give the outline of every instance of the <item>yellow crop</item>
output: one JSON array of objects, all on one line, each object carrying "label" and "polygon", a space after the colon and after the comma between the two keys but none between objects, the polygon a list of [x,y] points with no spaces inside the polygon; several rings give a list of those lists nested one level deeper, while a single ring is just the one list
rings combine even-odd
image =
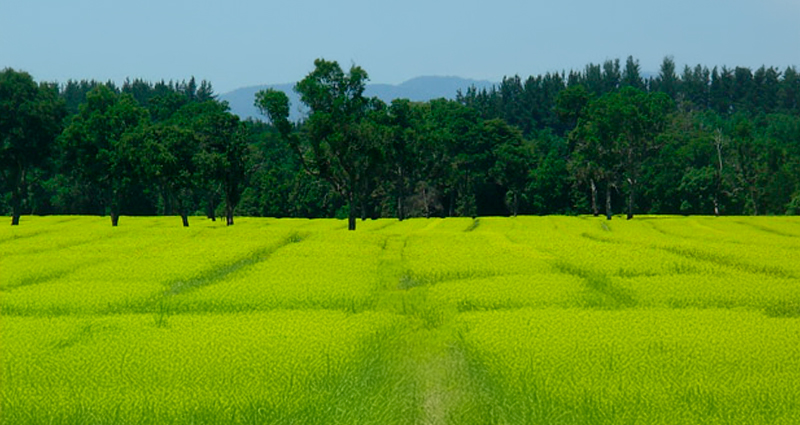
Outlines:
[{"label": "yellow crop", "polygon": [[369,220],[350,233],[344,220],[242,218],[233,226],[197,219],[186,229],[173,217],[146,218],[124,217],[117,229],[98,217],[31,217],[20,226],[0,227],[0,424],[79,423],[129,424],[376,423],[501,423],[794,424],[800,413],[800,220],[795,217],[640,217],[630,221],[585,217],[547,217]]}]

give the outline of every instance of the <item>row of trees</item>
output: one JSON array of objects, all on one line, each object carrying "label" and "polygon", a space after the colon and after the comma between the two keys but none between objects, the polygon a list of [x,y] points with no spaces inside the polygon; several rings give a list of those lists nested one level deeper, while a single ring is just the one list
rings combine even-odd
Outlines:
[{"label": "row of trees", "polygon": [[698,111],[711,111],[724,116],[738,113],[748,115],[782,113],[800,115],[800,76],[794,67],[789,67],[782,73],[776,68],[763,66],[755,71],[745,67],[709,69],[699,64],[694,67],[685,66],[679,76],[673,58],[667,56],[661,64],[659,74],[650,77],[642,75],[638,61],[629,56],[624,66],[620,66],[620,60],[609,60],[601,64],[588,64],[582,72],[554,73],[530,77],[523,81],[519,76],[507,77],[497,86],[488,90],[469,89],[457,97],[460,102],[479,111],[483,118],[499,118],[521,129],[526,137],[533,135],[537,131],[548,129],[560,135],[566,135],[576,123],[563,120],[556,105],[559,93],[568,88],[581,87],[594,98],[628,87],[650,92],[663,92],[683,108]]},{"label": "row of trees", "polygon": [[[228,112],[227,106],[214,100],[208,83],[203,82],[198,91],[192,79],[188,84],[152,85],[140,82],[126,83],[121,92],[112,84],[69,82],[60,94],[56,85],[35,83],[29,74],[7,69],[0,74],[0,129],[2,136],[2,156],[3,190],[10,193],[11,224],[18,224],[22,212],[58,213],[109,214],[113,226],[117,226],[121,213],[179,213],[188,227],[188,215],[195,212],[197,196],[207,198],[210,217],[214,218],[215,204],[220,197],[224,199],[224,210],[228,224],[233,224],[233,215],[244,185],[244,164],[247,148],[244,129],[237,117]],[[69,104],[78,96],[82,99],[72,114]]]},{"label": "row of trees", "polygon": [[506,78],[493,90],[460,92],[456,101],[412,102],[398,99],[389,104],[363,96],[368,73],[355,65],[346,72],[335,62],[316,60],[315,69],[294,87],[310,114],[298,124],[288,121],[289,103],[285,93],[269,90],[257,93],[255,102],[270,122],[240,121],[214,95],[210,83],[126,81],[122,87],[94,82],[36,83],[28,74],[7,69],[0,76],[0,120],[3,190],[0,210],[12,212],[14,224],[22,213],[109,214],[115,225],[120,214],[180,214],[188,226],[188,216],[202,211],[212,218],[223,212],[231,225],[235,214],[264,216],[347,217],[349,229],[355,229],[358,218],[385,217],[605,213],[610,219],[615,211],[680,214],[796,214],[800,208],[800,85],[795,69],[727,69],[687,68],[677,76],[672,58],[666,58],[658,75],[644,79],[635,60],[629,57],[623,69],[616,60],[586,67],[584,71],[531,77],[524,82],[518,77]]}]

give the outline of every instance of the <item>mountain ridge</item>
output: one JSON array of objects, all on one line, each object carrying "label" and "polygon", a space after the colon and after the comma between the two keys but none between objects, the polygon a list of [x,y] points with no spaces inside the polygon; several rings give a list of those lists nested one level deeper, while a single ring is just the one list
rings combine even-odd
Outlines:
[{"label": "mountain ridge", "polygon": [[[365,91],[365,97],[376,97],[389,104],[393,99],[405,98],[410,100],[423,102],[438,98],[455,99],[459,89],[464,91],[473,86],[478,89],[489,88],[497,84],[486,80],[478,80],[452,76],[419,76],[398,84],[367,84]],[[266,120],[254,105],[255,95],[258,91],[270,88],[285,92],[289,98],[290,104],[290,120],[297,121],[301,119],[306,112],[297,93],[293,91],[294,83],[286,83],[282,84],[269,84],[243,87],[218,95],[219,100],[228,102],[232,113],[236,114],[242,119],[249,119]]]}]

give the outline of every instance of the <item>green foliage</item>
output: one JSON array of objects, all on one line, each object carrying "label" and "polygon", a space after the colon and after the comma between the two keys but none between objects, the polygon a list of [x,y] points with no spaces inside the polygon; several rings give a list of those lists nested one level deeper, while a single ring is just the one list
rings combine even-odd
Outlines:
[{"label": "green foliage", "polygon": [[319,59],[315,61],[315,69],[296,85],[295,89],[300,95],[302,101],[310,108],[310,114],[305,123],[304,132],[299,138],[289,134],[288,113],[288,100],[284,94],[273,90],[258,92],[256,100],[257,105],[277,127],[282,136],[292,145],[307,172],[329,183],[338,194],[347,200],[350,230],[355,230],[356,209],[366,207],[367,197],[371,194],[383,154],[381,147],[384,135],[383,127],[375,121],[383,107],[374,99],[362,97],[368,76],[363,69],[354,65],[346,75],[337,62]]},{"label": "green foliage", "polygon": [[169,214],[176,210],[183,218],[185,227],[189,225],[187,217],[192,200],[192,195],[200,180],[197,157],[199,149],[198,142],[194,133],[187,129],[173,124],[161,123],[150,126],[131,137],[138,140],[138,152],[135,160],[138,174],[144,179],[152,179],[154,184],[158,185],[164,194],[165,213]]},{"label": "green foliage", "polygon": [[291,125],[288,120],[289,112],[289,101],[285,93],[273,89],[269,89],[264,91],[259,91],[256,95],[255,104],[277,129],[283,137],[288,137],[291,130]]},{"label": "green foliage", "polygon": [[[633,217],[635,195],[646,160],[657,147],[656,138],[663,130],[666,123],[667,114],[672,107],[671,100],[662,93],[649,94],[632,87],[625,87],[618,91],[606,94],[589,104],[587,111],[571,135],[576,142],[576,149],[582,154],[576,158],[579,162],[573,167],[590,180],[604,180],[607,187],[619,185],[625,181],[628,193],[628,218]],[[606,214],[610,219],[610,210]]]},{"label": "green foliage", "polygon": [[52,153],[52,140],[61,130],[61,121],[65,113],[64,103],[57,98],[57,90],[55,86],[42,83],[37,85],[29,74],[8,68],[0,71],[0,176],[3,180],[0,184],[0,193],[10,193],[10,206],[13,214],[12,225],[18,225],[23,206],[23,202],[27,196],[30,176],[34,176],[37,170],[45,165],[45,162]]},{"label": "green foliage", "polygon": [[[507,78],[491,90],[468,89],[453,101],[413,102],[401,99],[389,105],[363,96],[368,74],[355,64],[347,73],[335,62],[317,59],[314,69],[296,87],[310,112],[306,120],[290,123],[288,97],[271,89],[258,94],[255,101],[270,123],[240,123],[215,96],[209,82],[126,80],[122,87],[90,81],[67,81],[56,98],[55,84],[37,84],[20,72],[5,70],[2,173],[4,186],[0,210],[14,215],[63,213],[151,215],[181,213],[184,217],[204,211],[213,220],[219,212],[232,224],[234,214],[303,217],[347,217],[352,229],[357,218],[470,216],[591,212],[597,216],[604,208],[609,218],[624,205],[630,218],[636,212],[668,214],[761,215],[792,214],[800,183],[799,114],[800,79],[795,68],[713,68],[685,66],[680,73],[673,58],[664,58],[659,75],[645,80],[635,59],[629,56],[623,67],[618,59],[563,73]],[[24,107],[12,107],[12,86],[29,95]],[[23,140],[37,149],[19,149]],[[65,104],[69,114],[61,132]]]},{"label": "green foliage", "polygon": [[112,225],[116,226],[120,211],[121,202],[131,184],[133,175],[132,164],[135,155],[136,147],[130,143],[133,139],[125,137],[145,123],[146,111],[138,106],[130,95],[119,95],[105,86],[98,86],[87,94],[87,102],[81,105],[79,114],[73,117],[60,139],[67,156],[65,162],[70,164],[73,175],[79,180],[98,189],[102,196],[103,205],[110,211]]}]

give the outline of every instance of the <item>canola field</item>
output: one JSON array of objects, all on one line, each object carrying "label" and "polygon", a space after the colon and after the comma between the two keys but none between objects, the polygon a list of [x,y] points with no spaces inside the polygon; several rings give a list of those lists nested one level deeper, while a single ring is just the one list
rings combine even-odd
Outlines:
[{"label": "canola field", "polygon": [[343,220],[241,218],[231,227],[197,218],[185,229],[175,217],[143,218],[123,217],[116,229],[103,217],[24,217],[19,227],[0,226],[0,424],[527,424],[797,424],[800,417],[800,217],[638,217],[633,220],[555,217],[413,219],[361,221],[352,233]]}]

